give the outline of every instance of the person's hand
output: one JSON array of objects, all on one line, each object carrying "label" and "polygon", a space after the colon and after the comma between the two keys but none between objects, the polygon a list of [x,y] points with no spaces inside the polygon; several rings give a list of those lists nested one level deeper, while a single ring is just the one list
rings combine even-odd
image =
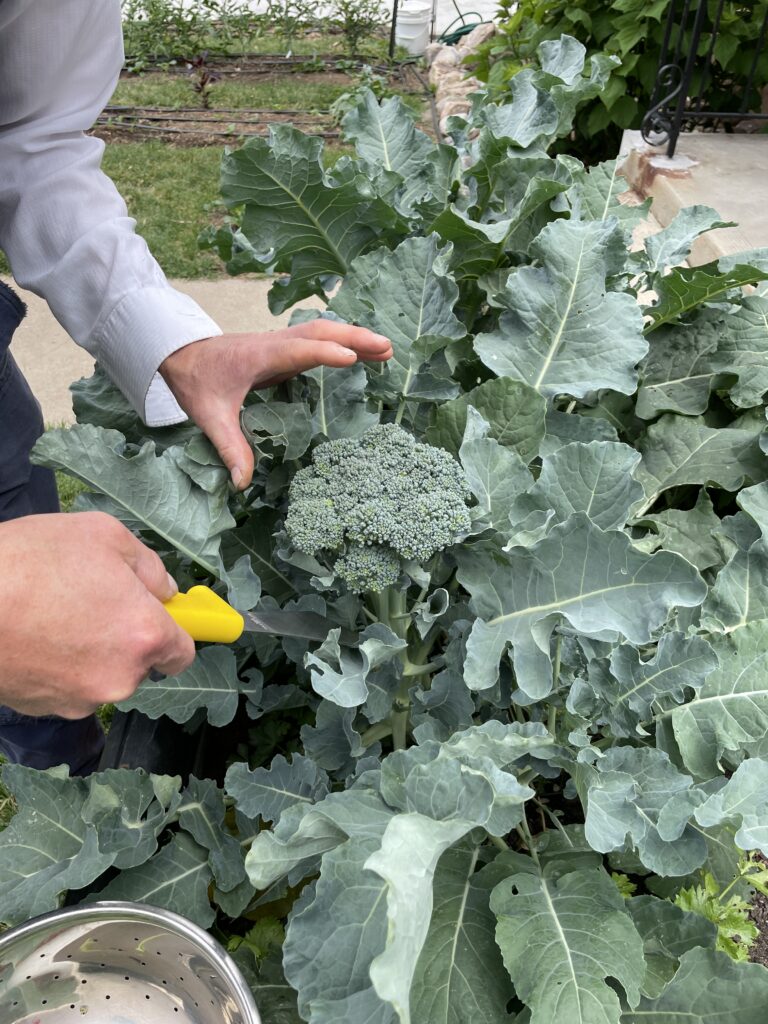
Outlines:
[{"label": "person's hand", "polygon": [[357,360],[384,361],[392,356],[392,348],[389,340],[366,329],[323,319],[318,319],[307,323],[268,333],[228,334],[191,343],[168,356],[160,366],[159,371],[182,408],[204,432],[216,448],[230,472],[234,486],[241,490],[250,483],[254,465],[253,453],[240,428],[240,409],[249,390],[273,385],[317,366],[343,367],[354,364]]},{"label": "person's hand", "polygon": [[161,604],[173,596],[177,588],[158,557],[112,517],[96,512],[29,516],[0,525],[0,563],[3,567],[0,585],[0,702],[19,712],[36,716],[54,714],[69,719],[86,717],[100,705],[127,699],[153,668],[174,675],[188,666],[195,657],[194,641],[179,628]]}]

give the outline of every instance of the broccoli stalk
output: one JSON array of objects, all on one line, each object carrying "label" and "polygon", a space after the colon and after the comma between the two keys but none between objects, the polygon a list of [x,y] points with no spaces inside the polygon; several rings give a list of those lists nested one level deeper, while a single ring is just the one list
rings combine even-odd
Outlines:
[{"label": "broccoli stalk", "polygon": [[[311,464],[295,474],[290,488],[286,530],[297,550],[324,560],[349,589],[362,595],[372,617],[388,626],[399,637],[407,641],[411,622],[407,593],[408,562],[422,565],[464,536],[470,528],[468,501],[471,494],[460,465],[445,450],[418,442],[396,423],[372,427],[358,439],[343,439],[323,443],[314,450]],[[401,651],[402,680],[394,702],[391,724],[394,746],[405,747],[409,716],[409,691],[416,676],[428,676],[434,668],[427,659],[435,640],[433,634]]]}]

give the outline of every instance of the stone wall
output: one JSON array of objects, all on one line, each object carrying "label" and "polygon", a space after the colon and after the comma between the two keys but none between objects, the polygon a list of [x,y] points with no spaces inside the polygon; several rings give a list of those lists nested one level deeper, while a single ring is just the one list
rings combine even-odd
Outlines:
[{"label": "stone wall", "polygon": [[447,135],[446,128],[448,118],[452,116],[463,116],[469,111],[471,104],[468,96],[483,87],[479,80],[468,74],[467,68],[462,64],[463,59],[471,54],[483,43],[495,34],[495,26],[491,23],[484,23],[479,25],[464,37],[454,46],[437,43],[430,44],[425,55],[429,68],[429,81],[435,92],[435,101],[440,131],[443,136]]}]

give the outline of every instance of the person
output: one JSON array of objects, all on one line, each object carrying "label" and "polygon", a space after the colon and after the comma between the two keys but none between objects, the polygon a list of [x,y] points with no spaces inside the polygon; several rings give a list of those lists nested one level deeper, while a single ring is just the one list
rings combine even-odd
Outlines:
[{"label": "person", "polygon": [[[254,457],[239,427],[239,412],[248,390],[269,385],[317,365],[347,366],[359,359],[384,360],[392,354],[388,339],[354,326],[322,321],[276,331],[227,335],[188,297],[171,288],[131,220],[116,188],[100,169],[103,143],[85,134],[113,92],[123,61],[120,0],[0,0],[0,243],[18,283],[44,298],[71,338],[93,354],[149,425],[169,425],[191,417],[215,444],[238,489],[250,484]],[[113,518],[97,513],[60,514],[51,471],[32,466],[28,454],[43,428],[40,410],[8,348],[25,311],[18,297],[4,284],[0,289],[0,706],[0,752],[11,760],[42,768],[66,761],[73,773],[86,774],[96,767],[103,739],[93,712],[100,704],[127,698],[152,669],[177,674],[194,660],[194,645],[161,606],[176,591],[159,558]]]}]

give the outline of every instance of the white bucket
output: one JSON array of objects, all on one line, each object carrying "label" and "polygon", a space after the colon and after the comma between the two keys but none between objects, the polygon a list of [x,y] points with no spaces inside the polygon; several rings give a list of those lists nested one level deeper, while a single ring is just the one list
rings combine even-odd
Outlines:
[{"label": "white bucket", "polygon": [[398,8],[395,32],[395,40],[396,44],[404,47],[410,55],[421,56],[425,51],[429,42],[430,25],[432,13],[431,7],[420,4],[412,4]]}]

